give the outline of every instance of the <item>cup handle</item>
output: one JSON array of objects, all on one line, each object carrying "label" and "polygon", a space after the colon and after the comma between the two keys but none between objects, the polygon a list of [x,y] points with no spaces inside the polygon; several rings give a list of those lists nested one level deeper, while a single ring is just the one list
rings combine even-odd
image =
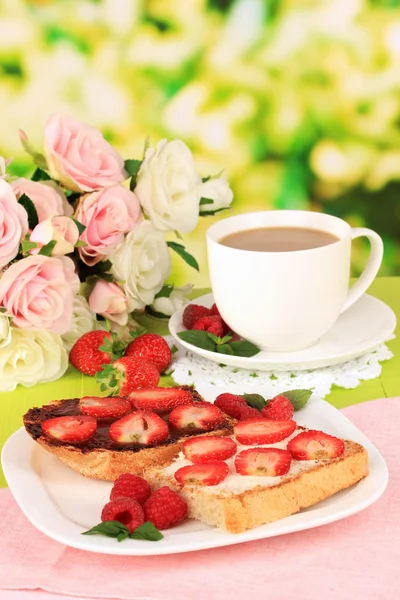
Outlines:
[{"label": "cup handle", "polygon": [[383,257],[383,242],[380,236],[372,230],[365,228],[353,228],[351,231],[351,235],[352,239],[363,236],[367,237],[369,239],[371,247],[370,254],[366,267],[358,279],[350,289],[345,303],[341,312],[345,311],[357,301],[367,290],[375,278],[379,270]]}]

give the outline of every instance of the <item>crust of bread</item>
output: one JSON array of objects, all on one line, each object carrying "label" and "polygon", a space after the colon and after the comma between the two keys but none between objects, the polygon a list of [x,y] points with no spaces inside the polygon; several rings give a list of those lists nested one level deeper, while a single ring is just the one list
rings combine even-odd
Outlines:
[{"label": "crust of bread", "polygon": [[368,474],[368,453],[362,446],[352,441],[345,441],[345,452],[342,457],[316,464],[314,469],[301,471],[272,487],[261,486],[236,494],[226,492],[213,494],[199,487],[188,486],[180,487],[173,477],[164,473],[159,468],[147,472],[147,478],[152,487],[156,488],[167,485],[176,489],[189,505],[189,516],[205,523],[225,530],[231,533],[238,533],[269,523],[298,512],[302,509],[309,507],[358,482]]},{"label": "crust of bread", "polygon": [[[40,446],[55,456],[69,467],[87,477],[104,480],[113,481],[122,474],[129,473],[142,476],[151,468],[169,465],[178,455],[182,448],[183,442],[187,437],[182,438],[171,444],[142,449],[134,452],[129,450],[115,451],[108,449],[97,449],[85,452],[78,448],[71,445],[52,445],[42,436],[35,440]],[[211,435],[220,437],[231,435],[233,427],[229,427],[201,434],[206,436]]]}]

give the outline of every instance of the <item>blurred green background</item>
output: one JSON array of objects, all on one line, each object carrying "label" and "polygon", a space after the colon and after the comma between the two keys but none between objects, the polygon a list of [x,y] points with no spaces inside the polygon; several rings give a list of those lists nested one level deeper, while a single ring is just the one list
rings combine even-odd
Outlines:
[{"label": "blurred green background", "polygon": [[[20,146],[17,131],[22,127],[36,144],[41,145],[44,122],[53,111],[65,111],[100,128],[126,158],[141,158],[145,138],[181,138],[192,148],[200,174],[216,174],[224,167],[236,196],[231,210],[222,216],[256,209],[293,208],[320,210],[345,218],[351,225],[372,227],[383,236],[386,249],[381,275],[400,274],[400,1],[391,0],[0,0],[0,155],[15,157],[10,169],[13,174],[31,174],[32,166]],[[174,279],[178,284],[189,280],[199,286],[207,283],[204,232],[216,217],[202,219],[196,231],[184,240],[201,265],[200,275],[179,262],[174,263]],[[354,273],[359,272],[365,263],[368,248],[360,242],[353,251]]]}]

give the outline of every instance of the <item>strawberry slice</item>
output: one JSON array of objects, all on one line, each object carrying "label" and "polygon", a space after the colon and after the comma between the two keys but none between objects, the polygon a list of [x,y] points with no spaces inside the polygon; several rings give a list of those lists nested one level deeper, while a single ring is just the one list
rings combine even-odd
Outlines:
[{"label": "strawberry slice", "polygon": [[180,405],[188,405],[193,404],[193,399],[192,395],[189,391],[178,388],[166,388],[158,387],[156,388],[141,388],[130,393],[128,397],[133,407],[140,410],[145,410],[161,414],[170,411]]},{"label": "strawberry slice", "polygon": [[295,460],[309,460],[330,459],[342,456],[344,454],[345,446],[343,440],[336,437],[317,430],[309,430],[300,433],[289,442],[287,448]]},{"label": "strawberry slice", "polygon": [[158,443],[165,441],[169,435],[168,427],[161,417],[154,413],[142,411],[137,411],[123,417],[110,425],[109,434],[112,440],[120,444],[137,444],[146,445]]},{"label": "strawberry slice", "polygon": [[234,462],[236,471],[242,475],[253,476],[266,476],[270,477],[281,476],[287,473],[291,467],[292,458],[291,454],[286,450],[275,448],[252,448],[240,452],[236,457]]},{"label": "strawberry slice", "polygon": [[193,465],[182,467],[175,472],[175,479],[182,485],[189,484],[203,486],[211,486],[216,485],[223,481],[227,477],[229,470],[228,465],[224,462],[215,462],[209,464]]},{"label": "strawberry slice", "polygon": [[209,436],[205,437],[196,437],[186,440],[183,444],[183,453],[187,459],[196,464],[213,463],[217,461],[223,461],[229,458],[235,454],[237,447],[237,445],[233,439],[226,437]]},{"label": "strawberry slice", "polygon": [[41,423],[42,431],[48,436],[57,440],[74,444],[85,442],[95,433],[97,426],[96,420],[90,416],[64,416],[52,418]]},{"label": "strawberry slice", "polygon": [[99,419],[118,418],[132,411],[132,408],[128,400],[117,397],[101,397],[87,396],[80,399],[80,407],[81,413]]},{"label": "strawberry slice", "polygon": [[296,422],[292,420],[279,421],[277,420],[270,420],[263,418],[254,418],[241,421],[234,426],[234,434],[238,442],[244,445],[270,444],[281,441],[293,433],[296,428]]},{"label": "strawberry slice", "polygon": [[220,409],[212,404],[204,402],[199,402],[193,405],[187,405],[179,406],[172,410],[169,416],[169,422],[174,428],[182,430],[199,430],[208,431],[214,429],[225,421],[224,416]]}]

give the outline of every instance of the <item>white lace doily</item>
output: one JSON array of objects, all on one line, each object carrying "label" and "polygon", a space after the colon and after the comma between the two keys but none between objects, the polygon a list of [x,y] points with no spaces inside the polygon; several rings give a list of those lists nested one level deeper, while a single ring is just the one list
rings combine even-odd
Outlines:
[{"label": "white lace doily", "polygon": [[[393,354],[385,344],[381,344],[374,350],[362,356],[341,364],[329,367],[306,371],[258,371],[241,369],[220,365],[179,347],[171,367],[173,380],[178,384],[221,386],[226,386],[230,384],[256,384],[265,385],[268,381],[268,387],[273,387],[278,393],[284,389],[312,389],[319,397],[323,398],[329,394],[333,385],[348,389],[356,388],[362,380],[369,380],[379,377],[382,368],[380,363],[393,357]],[[175,342],[171,341],[171,345]]]}]

